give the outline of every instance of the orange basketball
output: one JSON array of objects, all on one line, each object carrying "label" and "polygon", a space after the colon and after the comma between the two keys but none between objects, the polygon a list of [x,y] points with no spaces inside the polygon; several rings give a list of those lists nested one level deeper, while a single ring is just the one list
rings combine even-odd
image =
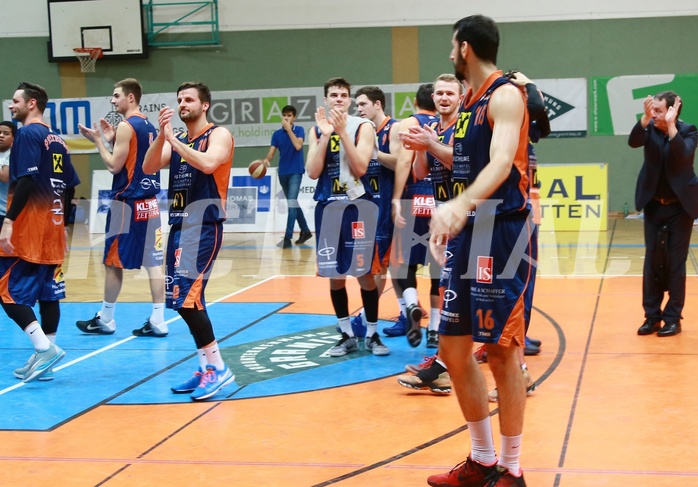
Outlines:
[{"label": "orange basketball", "polygon": [[263,178],[266,174],[266,166],[263,161],[258,159],[250,163],[248,168],[250,175],[254,178]]}]

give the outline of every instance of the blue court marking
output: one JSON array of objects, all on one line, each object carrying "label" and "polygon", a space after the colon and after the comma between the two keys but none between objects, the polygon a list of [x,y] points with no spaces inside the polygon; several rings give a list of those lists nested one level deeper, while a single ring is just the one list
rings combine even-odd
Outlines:
[{"label": "blue court marking", "polygon": [[[89,319],[99,308],[99,303],[61,303],[62,313],[57,342],[66,352],[66,356],[56,368],[54,381],[23,384],[11,374],[13,369],[22,366],[32,352],[28,339],[14,323],[5,333],[0,355],[4,368],[0,375],[0,430],[50,430],[102,404],[146,404],[191,403],[189,394],[172,394],[170,387],[189,378],[198,366],[192,337],[181,318],[169,324],[170,334],[165,338],[134,338],[130,330],[140,327],[150,313],[151,305],[147,303],[119,303],[116,310],[117,332],[113,335],[84,335],[73,325],[77,319]],[[290,372],[285,375],[249,380],[250,374],[241,363],[228,361],[226,353],[251,343],[263,343],[285,335],[324,333],[326,343],[317,348],[321,351],[327,351],[339,337],[334,330],[336,319],[333,315],[318,315],[277,313],[289,303],[216,303],[208,308],[221,349],[234,373],[247,372],[247,384],[233,383],[216,395],[214,400],[242,399],[308,391],[351,384],[386,377],[403,371],[406,362],[419,362],[424,355],[434,353],[423,346],[410,348],[404,337],[383,340],[392,349],[388,357],[375,357],[362,350],[343,358],[327,360],[323,366]],[[176,313],[166,310],[166,320],[177,317]],[[379,322],[379,331],[393,323]]]}]

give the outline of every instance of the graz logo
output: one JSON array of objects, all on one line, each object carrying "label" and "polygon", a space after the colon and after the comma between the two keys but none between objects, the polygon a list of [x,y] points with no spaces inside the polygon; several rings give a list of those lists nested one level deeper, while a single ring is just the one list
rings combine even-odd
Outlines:
[{"label": "graz logo", "polygon": [[327,243],[326,239],[324,239],[324,247],[320,248],[318,248],[317,253],[318,256],[325,257],[329,261],[331,256],[335,253],[336,249],[333,247],[328,246]]}]

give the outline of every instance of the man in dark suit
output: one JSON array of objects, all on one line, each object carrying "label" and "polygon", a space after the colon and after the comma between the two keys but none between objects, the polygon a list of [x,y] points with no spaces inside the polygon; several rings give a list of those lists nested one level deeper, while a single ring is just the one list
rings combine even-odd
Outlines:
[{"label": "man in dark suit", "polygon": [[[644,145],[644,162],[638,177],[635,200],[637,210],[644,210],[644,234],[646,247],[643,274],[643,306],[645,313],[645,321],[638,330],[638,335],[649,335],[656,331],[658,336],[672,336],[681,332],[681,315],[685,300],[686,282],[686,263],[694,219],[698,218],[698,180],[693,165],[698,133],[696,126],[685,123],[678,118],[681,111],[681,98],[671,90],[653,96],[648,96],[644,103],[644,114],[631,131],[628,142],[633,149]],[[670,297],[662,311],[661,307],[666,290]]]}]

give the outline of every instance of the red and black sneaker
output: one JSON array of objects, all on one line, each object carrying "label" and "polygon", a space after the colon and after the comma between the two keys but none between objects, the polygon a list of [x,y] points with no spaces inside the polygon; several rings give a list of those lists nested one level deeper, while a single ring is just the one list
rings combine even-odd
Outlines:
[{"label": "red and black sneaker", "polygon": [[433,487],[483,487],[491,476],[497,471],[496,465],[488,466],[483,465],[474,461],[468,456],[467,460],[454,467],[449,473],[429,476],[427,480],[428,484]]},{"label": "red and black sneaker", "polygon": [[523,473],[521,471],[521,476],[517,477],[511,474],[505,467],[497,466],[487,479],[487,483],[482,485],[486,487],[527,487],[523,477]]}]

